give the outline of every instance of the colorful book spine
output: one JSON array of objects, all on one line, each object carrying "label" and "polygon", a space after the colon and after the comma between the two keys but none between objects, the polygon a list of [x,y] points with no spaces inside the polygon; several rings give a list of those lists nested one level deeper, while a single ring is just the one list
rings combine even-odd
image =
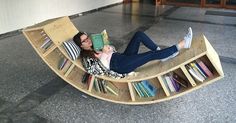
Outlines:
[{"label": "colorful book spine", "polygon": [[169,77],[174,87],[176,92],[178,92],[180,89],[180,87],[178,83],[174,81],[173,77],[170,75],[169,76]]},{"label": "colorful book spine", "polygon": [[85,73],[82,78],[82,81],[81,82],[85,84],[86,82],[87,84],[88,79],[90,74],[86,73]]},{"label": "colorful book spine", "polygon": [[151,97],[151,94],[149,92],[144,86],[141,82],[138,82],[138,84],[141,88],[142,92],[143,91],[146,96],[147,97]]},{"label": "colorful book spine", "polygon": [[170,90],[168,86],[165,78],[164,77],[163,75],[162,77],[158,77],[161,78],[159,79],[163,81],[161,81],[160,82],[162,87],[164,91],[167,96],[170,96]]},{"label": "colorful book spine", "polygon": [[198,63],[197,62],[195,63],[196,65],[206,77],[207,79],[208,77],[208,75],[206,73]]},{"label": "colorful book spine", "polygon": [[178,83],[182,86],[186,88],[188,87],[188,83],[178,75],[174,72],[173,71],[172,79],[173,77],[174,81]]},{"label": "colorful book spine", "polygon": [[94,81],[94,86],[96,91],[100,93],[101,91],[98,84],[97,78],[95,78]]},{"label": "colorful book spine", "polygon": [[205,79],[200,78],[193,69],[193,68],[187,65],[189,73],[197,80],[201,82],[205,81],[203,80]]},{"label": "colorful book spine", "polygon": [[141,83],[147,91],[150,96],[152,97],[156,95],[157,89],[158,88],[156,88],[152,85],[151,85],[149,81],[145,80],[141,81]]},{"label": "colorful book spine", "polygon": [[105,80],[103,80],[101,81],[104,91],[104,93],[107,93],[106,83]]},{"label": "colorful book spine", "polygon": [[52,42],[50,38],[47,38],[44,42],[40,47],[40,48],[44,48],[45,49],[50,46]]},{"label": "colorful book spine", "polygon": [[197,62],[199,65],[204,71],[207,75],[209,77],[213,77],[213,74],[203,62],[199,60],[197,60]]},{"label": "colorful book spine", "polygon": [[144,94],[144,97],[150,97],[150,96],[143,86],[139,81],[138,83],[137,83],[141,90]]},{"label": "colorful book spine", "polygon": [[104,88],[100,79],[98,79],[98,84],[100,89],[102,93],[106,93],[105,92]]},{"label": "colorful book spine", "polygon": [[140,90],[139,91],[137,87],[134,82],[133,84],[132,82],[132,85],[139,96],[140,97],[142,97]]},{"label": "colorful book spine", "polygon": [[67,62],[69,60],[66,58],[62,58],[60,63],[59,64],[59,70],[62,70]]},{"label": "colorful book spine", "polygon": [[175,92],[176,91],[171,80],[169,76],[165,75],[164,76],[164,77],[170,90],[170,92]]},{"label": "colorful book spine", "polygon": [[199,70],[194,63],[190,63],[190,65],[194,70],[197,75],[204,80],[207,78],[203,76],[205,75],[200,72],[202,71],[199,71]]},{"label": "colorful book spine", "polygon": [[141,97],[145,97],[144,91],[143,93],[141,89],[138,84],[139,83],[134,83],[135,86],[140,93]]}]

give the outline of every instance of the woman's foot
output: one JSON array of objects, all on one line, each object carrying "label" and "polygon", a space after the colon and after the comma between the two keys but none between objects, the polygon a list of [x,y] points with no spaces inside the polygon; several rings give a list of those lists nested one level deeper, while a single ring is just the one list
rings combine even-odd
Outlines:
[{"label": "woman's foot", "polygon": [[188,30],[188,32],[184,38],[185,44],[184,43],[184,48],[190,48],[191,46],[192,39],[193,35],[191,27],[189,27]]},{"label": "woman's foot", "polygon": [[191,27],[189,27],[188,30],[188,32],[185,36],[183,40],[178,43],[178,46],[179,50],[185,48],[190,48],[191,46],[192,39],[193,35]]}]

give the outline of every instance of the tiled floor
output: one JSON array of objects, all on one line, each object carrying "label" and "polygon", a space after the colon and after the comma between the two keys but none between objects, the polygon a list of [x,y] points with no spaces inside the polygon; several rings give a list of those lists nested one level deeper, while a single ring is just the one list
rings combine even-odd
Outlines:
[{"label": "tiled floor", "polygon": [[[66,83],[61,79],[47,67],[26,40],[22,34],[14,34],[11,36],[0,37],[0,79],[0,123],[39,123],[50,122],[75,123],[86,122],[90,123],[97,122],[162,122],[166,123],[173,122],[189,123],[210,122],[214,122],[218,123],[227,122],[233,123],[236,122],[236,97],[235,93],[236,83],[235,84],[236,76],[236,39],[236,17],[209,15],[204,15],[207,10],[215,11],[230,12],[236,13],[236,11],[220,9],[165,6],[156,6],[148,4],[142,4],[135,3],[131,4],[121,4],[82,16],[71,19],[78,29],[90,33],[97,33],[106,28],[111,38],[111,39],[120,52],[123,51],[132,35],[138,30],[144,31],[147,34],[159,45],[163,47],[169,46],[178,42],[184,35],[189,26],[193,27],[194,37],[204,33],[221,57],[225,78],[215,83],[178,98],[169,101],[156,104],[148,105],[133,106],[116,104],[100,100],[86,95]],[[146,50],[142,45],[141,52]]]}]

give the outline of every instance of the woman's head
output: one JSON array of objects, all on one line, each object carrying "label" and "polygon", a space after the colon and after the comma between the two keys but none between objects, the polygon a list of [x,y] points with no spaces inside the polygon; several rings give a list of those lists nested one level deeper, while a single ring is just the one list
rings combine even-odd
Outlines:
[{"label": "woman's head", "polygon": [[92,42],[88,35],[84,32],[78,32],[73,38],[73,40],[81,49],[86,50],[91,50],[92,48]]},{"label": "woman's head", "polygon": [[95,56],[96,52],[92,49],[92,42],[88,35],[84,32],[79,32],[73,37],[73,41],[82,49],[81,52],[81,57],[89,57],[96,58]]}]

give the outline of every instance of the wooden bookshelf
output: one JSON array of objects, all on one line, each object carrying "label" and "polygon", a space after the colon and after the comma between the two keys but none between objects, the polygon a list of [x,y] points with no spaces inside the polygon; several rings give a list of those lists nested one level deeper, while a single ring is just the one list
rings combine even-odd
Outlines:
[{"label": "wooden bookshelf", "polygon": [[[86,72],[81,63],[80,58],[78,60],[72,61],[69,57],[62,45],[63,42],[68,40],[72,38],[78,31],[68,17],[62,17],[54,19],[48,20],[43,22],[24,29],[23,33],[32,46],[38,54],[51,69],[59,76],[68,83],[79,90],[92,96],[103,100],[112,102],[116,103],[127,104],[147,104],[156,103],[164,101],[178,97],[193,91],[207,85],[220,79],[224,77],[224,75],[220,60],[218,55],[214,49],[204,35],[202,35],[199,37],[194,37],[191,48],[181,51],[178,56],[165,62],[156,61],[152,61],[144,65],[136,70],[134,74],[121,79],[115,79],[105,76],[92,76],[92,80],[89,85],[85,84],[81,82],[83,77]],[[186,65],[197,60],[197,59],[201,60],[212,71],[213,75],[211,78],[208,78],[201,82],[196,81],[192,75],[188,72]],[[168,92],[166,89],[165,84],[162,77],[166,75],[171,72],[175,72],[188,83],[188,87],[185,88],[181,87],[179,92]],[[143,80],[148,80],[151,84],[157,88],[157,94],[153,97],[140,97],[137,93],[132,83],[139,82]],[[110,93],[100,93],[95,90],[94,85],[94,78],[105,80],[113,83],[119,90],[118,96]],[[40,48],[44,42],[45,34],[53,42],[47,49]],[[68,63],[66,63],[67,66],[61,70],[59,68],[59,63],[62,58],[68,59]],[[46,33],[42,35],[42,32]]]}]

